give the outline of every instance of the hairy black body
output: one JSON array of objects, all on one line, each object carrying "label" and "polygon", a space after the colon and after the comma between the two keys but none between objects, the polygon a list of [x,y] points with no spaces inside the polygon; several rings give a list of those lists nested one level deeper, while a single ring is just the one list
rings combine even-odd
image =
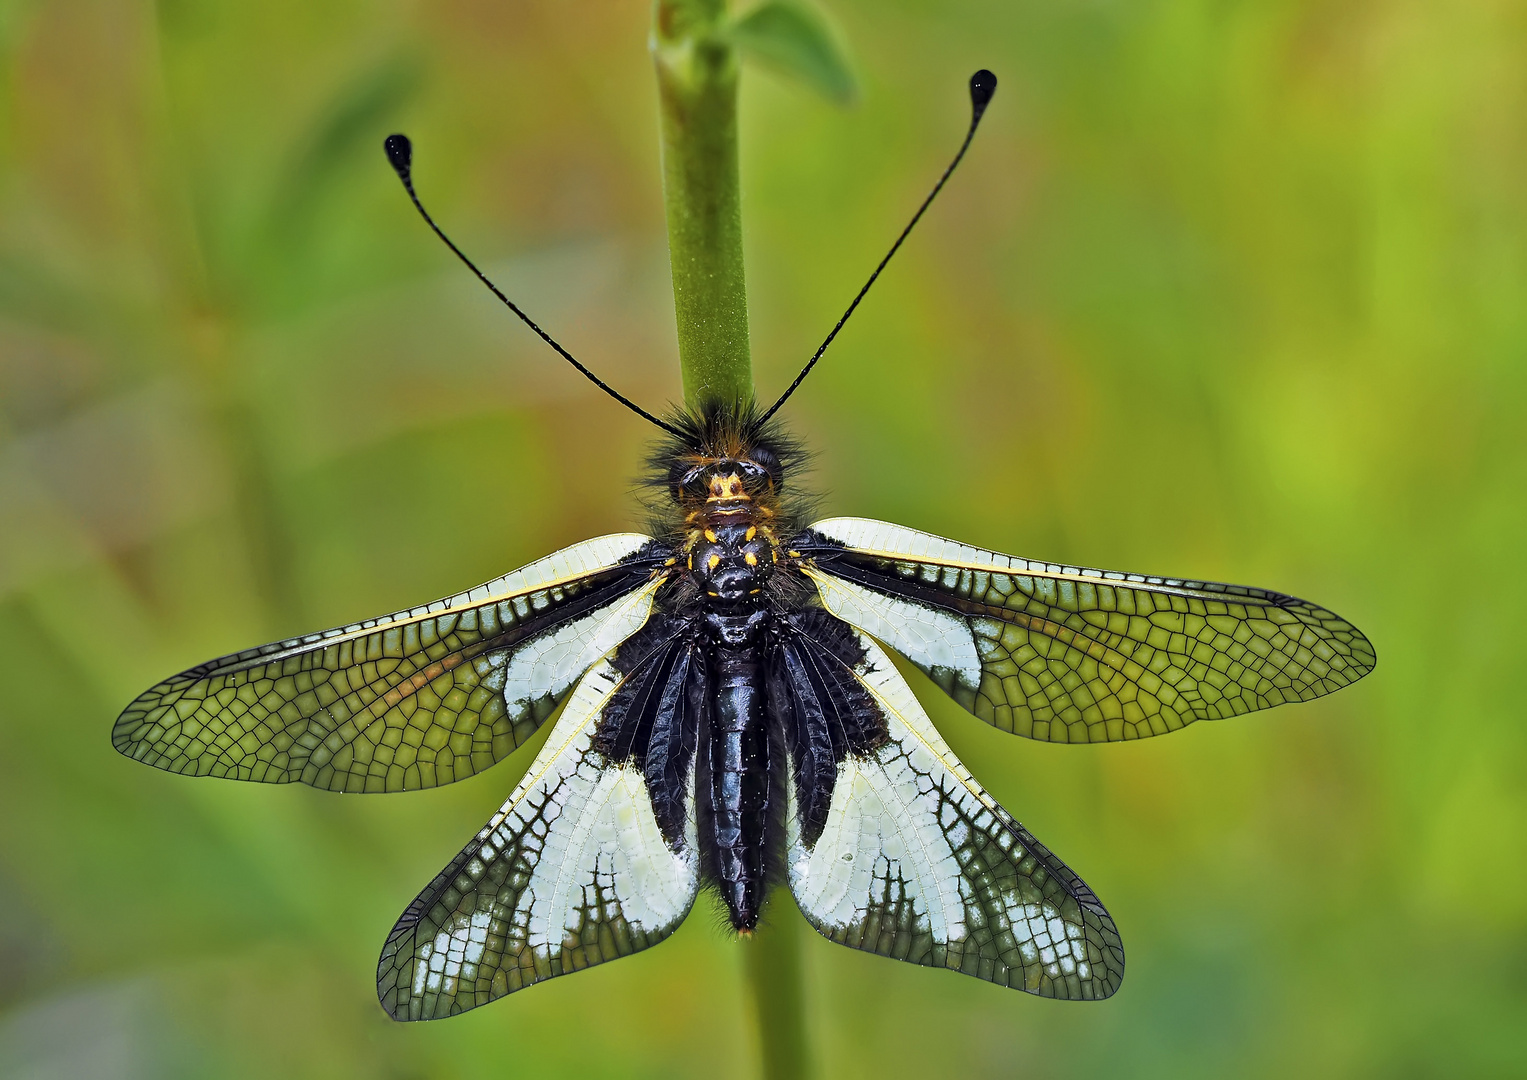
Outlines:
[{"label": "hairy black body", "polygon": [[703,878],[724,898],[732,923],[741,932],[755,927],[768,891],[782,871],[789,782],[793,782],[804,836],[814,841],[825,823],[839,760],[849,754],[868,752],[885,739],[884,721],[850,671],[864,656],[852,630],[814,604],[814,590],[794,567],[803,511],[785,489],[785,477],[800,465],[794,444],[750,410],[712,409],[672,421],[685,434],[660,448],[652,460],[656,529],[672,579],[660,592],[651,622],[618,650],[614,663],[627,679],[604,712],[598,744],[612,762],[634,761],[643,772],[659,826],[669,844],[679,849],[693,820]]}]

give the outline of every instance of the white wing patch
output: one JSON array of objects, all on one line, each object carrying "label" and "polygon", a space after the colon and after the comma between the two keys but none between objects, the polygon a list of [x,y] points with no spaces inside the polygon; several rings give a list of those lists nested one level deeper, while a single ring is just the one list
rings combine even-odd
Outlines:
[{"label": "white wing patch", "polygon": [[812,530],[849,548],[890,559],[911,559],[942,564],[956,576],[961,569],[1005,573],[1032,573],[1054,576],[1083,576],[1096,579],[1183,584],[1172,579],[1149,578],[1139,575],[1074,567],[1009,556],[884,521],[850,517],[838,517],[812,523]]},{"label": "white wing patch", "polygon": [[649,618],[657,581],[621,600],[528,641],[514,651],[492,654],[496,669],[483,683],[502,692],[509,717],[547,714],[569,689],[590,667],[642,627]]},{"label": "white wing patch", "polygon": [[636,767],[626,766],[596,770],[580,769],[571,785],[569,800],[551,821],[542,860],[528,886],[530,902],[523,905],[530,944],[548,963],[583,926],[597,890],[602,905],[618,904],[626,921],[638,932],[655,931],[681,921],[693,903],[696,888],[695,837],[691,829],[684,850],[677,853],[665,843],[652,811],[645,781]]},{"label": "white wing patch", "polygon": [[867,656],[856,673],[885,713],[890,739],[870,755],[841,761],[825,827],[814,845],[806,845],[793,812],[787,820],[790,884],[803,913],[824,936],[850,946],[921,964],[950,968],[1034,993],[1060,998],[1101,998],[1113,993],[1122,977],[1123,955],[1113,923],[1085,885],[1035,841],[979,786],[942,740],[897,671],[874,643],[860,634]]},{"label": "white wing patch", "polygon": [[867,897],[881,898],[894,889],[916,912],[920,930],[941,941],[966,937],[959,865],[936,817],[925,813],[917,776],[904,758],[882,754],[869,761],[845,760],[834,788],[829,818],[817,843],[808,851],[795,834],[790,839],[792,885],[799,905],[824,927],[844,930],[865,914]]},{"label": "white wing patch", "polygon": [[594,744],[600,715],[622,678],[605,657],[581,679],[544,747],[507,802],[464,851],[409,908],[389,938],[379,965],[379,991],[384,1007],[398,1019],[430,1019],[461,1012],[539,981],[647,948],[669,935],[691,909],[699,884],[693,817],[678,851],[664,842],[643,777],[635,768],[609,765]]},{"label": "white wing patch", "polygon": [[982,662],[969,621],[932,607],[882,593],[804,566],[802,571],[814,582],[825,607],[835,616],[876,638],[929,672],[941,686],[947,679],[972,694],[980,687]]}]

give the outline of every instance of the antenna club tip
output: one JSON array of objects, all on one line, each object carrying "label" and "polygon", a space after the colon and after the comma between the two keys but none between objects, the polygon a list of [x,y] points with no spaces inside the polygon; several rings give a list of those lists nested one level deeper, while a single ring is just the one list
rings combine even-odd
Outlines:
[{"label": "antenna club tip", "polygon": [[993,72],[983,68],[974,73],[969,79],[969,87],[974,115],[974,119],[979,119],[994,96],[998,80]]},{"label": "antenna club tip", "polygon": [[386,137],[384,141],[384,150],[390,163],[399,176],[406,180],[411,169],[412,149],[411,141],[407,136],[400,133],[395,133]]}]

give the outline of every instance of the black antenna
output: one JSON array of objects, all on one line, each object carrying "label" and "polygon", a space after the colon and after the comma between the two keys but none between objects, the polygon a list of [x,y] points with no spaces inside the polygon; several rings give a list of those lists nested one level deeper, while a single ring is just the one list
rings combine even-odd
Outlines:
[{"label": "black antenna", "polygon": [[882,272],[948,180],[968,149],[982,117],[996,90],[997,78],[991,71],[982,68],[972,75],[968,83],[972,106],[972,117],[968,131],[958,151],[933,188],[826,338],[780,398],[763,415],[761,420],[767,420],[774,415],[799,386],[828,348]]},{"label": "black antenna", "polygon": [[412,144],[406,135],[392,134],[385,139],[384,147],[388,160],[398,175],[415,207],[432,230],[496,297],[552,348],[599,388],[639,415],[673,435],[682,438],[684,433],[640,407],[607,384],[574,357],[503,293],[443,232],[423,206],[415,191],[411,178]]}]

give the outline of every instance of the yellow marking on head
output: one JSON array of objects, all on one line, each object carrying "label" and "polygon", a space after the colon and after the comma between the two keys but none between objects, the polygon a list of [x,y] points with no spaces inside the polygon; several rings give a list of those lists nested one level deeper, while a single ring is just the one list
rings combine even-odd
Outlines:
[{"label": "yellow marking on head", "polygon": [[710,479],[707,501],[734,500],[750,500],[741,478],[738,474],[733,473],[727,476],[713,475]]},{"label": "yellow marking on head", "polygon": [[758,561],[757,556],[752,552],[747,552],[744,557],[748,566],[758,566]]},{"label": "yellow marking on head", "polygon": [[713,570],[718,566],[721,561],[721,557],[715,553],[709,556],[707,565],[709,570]]},{"label": "yellow marking on head", "polygon": [[713,529],[705,528],[703,535],[706,540],[712,543],[718,542],[718,538]]}]

